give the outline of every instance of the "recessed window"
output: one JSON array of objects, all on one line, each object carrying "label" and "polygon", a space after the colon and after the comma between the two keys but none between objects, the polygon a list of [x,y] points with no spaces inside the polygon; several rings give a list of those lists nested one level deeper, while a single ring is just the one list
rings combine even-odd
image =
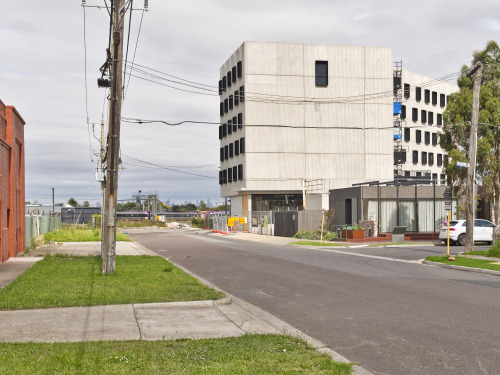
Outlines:
[{"label": "recessed window", "polygon": [[228,171],[228,183],[231,183],[233,180],[232,172],[232,168],[229,168]]},{"label": "recessed window", "polygon": [[239,90],[236,90],[234,93],[234,105],[237,106],[239,105]]},{"label": "recessed window", "polygon": [[220,104],[220,116],[222,117],[224,114],[224,104],[222,101]]},{"label": "recessed window", "polygon": [[219,139],[220,141],[223,137],[223,134],[222,125],[219,125]]},{"label": "recessed window", "polygon": [[410,177],[410,171],[404,171],[404,176],[406,177]]},{"label": "recessed window", "polygon": [[421,161],[422,165],[426,165],[427,163],[427,152],[423,151],[421,154]]},{"label": "recessed window", "polygon": [[232,129],[233,131],[232,124],[232,120],[228,120],[227,127],[227,132],[228,134],[232,134]]},{"label": "recessed window", "polygon": [[418,163],[418,151],[413,151],[412,157],[412,161],[414,164]]},{"label": "recessed window", "polygon": [[410,97],[410,84],[405,83],[404,86],[404,97],[405,99],[409,99]]},{"label": "recessed window", "polygon": [[239,140],[236,140],[234,144],[235,155],[239,155],[240,153],[240,144]]},{"label": "recessed window", "polygon": [[421,143],[421,130],[416,130],[416,143]]},{"label": "recessed window", "polygon": [[233,108],[233,95],[230,95],[229,98],[229,110],[232,110]]},{"label": "recessed window", "polygon": [[230,70],[227,74],[227,86],[230,87],[232,86],[232,74]]},{"label": "recessed window", "polygon": [[227,83],[227,79],[225,75],[222,79],[222,83],[223,91],[226,91]]},{"label": "recessed window", "polygon": [[224,155],[224,149],[222,146],[220,149],[220,160],[221,162],[225,160]]},{"label": "recessed window", "polygon": [[418,171],[417,173],[416,171],[416,177],[421,177],[422,176],[422,172]]},{"label": "recessed window", "polygon": [[237,126],[237,116],[233,116],[232,123],[233,132],[236,132],[238,127]]},{"label": "recessed window", "polygon": [[439,114],[438,112],[437,117],[437,124],[438,126],[442,126],[442,114]]},{"label": "recessed window", "polygon": [[223,91],[223,87],[222,80],[219,80],[219,95],[222,95]]},{"label": "recessed window", "polygon": [[224,101],[224,113],[228,113],[229,107],[229,102],[227,98]]},{"label": "recessed window", "polygon": [[432,145],[435,146],[437,145],[438,141],[437,133],[432,133]]},{"label": "recessed window", "polygon": [[245,140],[244,138],[240,138],[240,153],[243,154],[245,153]]},{"label": "recessed window", "polygon": [[239,90],[240,102],[244,102],[245,98],[244,93],[244,86],[241,86]]},{"label": "recessed window", "polygon": [[442,160],[443,162],[442,154],[437,154],[437,166],[440,166],[438,167],[442,166]]},{"label": "recessed window", "polygon": [[238,78],[242,78],[242,61],[239,61],[237,64],[237,76]]},{"label": "recessed window", "polygon": [[446,103],[446,98],[445,94],[440,94],[440,105],[441,107],[445,107]]},{"label": "recessed window", "polygon": [[437,105],[437,92],[433,91],[432,92],[432,105]]},{"label": "recessed window", "polygon": [[429,125],[433,125],[433,112],[429,111],[428,114],[428,123]]},{"label": "recessed window", "polygon": [[316,61],[315,64],[315,83],[317,87],[324,87],[328,86],[328,61]]},{"label": "recessed window", "polygon": [[232,181],[235,182],[237,181],[237,167],[235,166],[231,169],[233,169],[233,177]]},{"label": "recessed window", "polygon": [[412,121],[417,122],[418,120],[418,109],[416,108],[412,108]]},{"label": "recessed window", "polygon": [[416,101],[421,101],[421,89],[420,87],[416,87]]},{"label": "recessed window", "polygon": [[232,69],[232,82],[235,83],[237,79],[237,70],[235,65]]},{"label": "recessed window", "polygon": [[445,174],[441,174],[440,176],[441,182],[441,184],[445,184],[446,180],[446,178]]},{"label": "recessed window", "polygon": [[427,121],[427,111],[425,110],[421,110],[421,123],[425,124]]},{"label": "recessed window", "polygon": [[401,119],[406,119],[406,107],[407,106],[403,105],[401,107]]},{"label": "recessed window", "polygon": [[243,180],[243,164],[239,164],[238,167],[238,180]]},{"label": "recessed window", "polygon": [[429,153],[428,156],[428,163],[431,167],[434,163],[434,153]]},{"label": "recessed window", "polygon": [[222,185],[223,183],[223,171],[219,171],[219,185]]},{"label": "recessed window", "polygon": [[224,145],[224,156],[225,160],[228,160],[229,156],[229,148],[227,144],[225,147]]},{"label": "recessed window", "polygon": [[242,113],[239,113],[238,116],[238,122],[237,120],[238,125],[238,129],[241,129],[243,125],[243,117]]},{"label": "recessed window", "polygon": [[427,105],[428,104],[430,103],[430,90],[426,89],[425,88],[424,95],[424,101]]},{"label": "recessed window", "polygon": [[227,182],[227,170],[224,170],[223,173],[223,184],[226,184]]},{"label": "recessed window", "polygon": [[225,122],[223,125],[223,137],[226,137],[227,135],[227,125]]},{"label": "recessed window", "polygon": [[426,130],[425,135],[425,144],[428,145],[430,144],[430,132],[427,132]]},{"label": "recessed window", "polygon": [[410,138],[410,133],[411,129],[409,128],[404,128],[404,140],[405,142],[409,142],[411,137]]},{"label": "recessed window", "polygon": [[232,158],[234,154],[234,152],[233,147],[234,147],[233,143],[230,143],[229,146],[229,157]]},{"label": "recessed window", "polygon": [[437,173],[433,173],[432,176],[432,180],[436,181],[438,177],[438,174]]}]

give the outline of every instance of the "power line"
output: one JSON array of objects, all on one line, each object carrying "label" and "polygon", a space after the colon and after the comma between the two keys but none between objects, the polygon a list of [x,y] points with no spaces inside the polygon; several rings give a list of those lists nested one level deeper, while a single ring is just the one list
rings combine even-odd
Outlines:
[{"label": "power line", "polygon": [[83,8],[83,24],[84,58],[84,70],[85,92],[85,100],[86,118],[87,126],[89,141],[89,153],[91,162],[93,162],[92,151],[91,141],[90,128],[89,120],[88,105],[88,97],[87,74],[87,58],[86,35],[86,18],[85,7],[81,7]]},{"label": "power line", "polygon": [[[139,38],[141,32],[143,19],[144,14],[144,10],[142,10],[140,22],[138,32],[132,60],[131,65],[132,63],[131,68],[133,68],[138,44]],[[125,91],[124,97],[125,99],[126,94],[128,91],[128,89],[130,81],[130,75],[129,75]]]}]

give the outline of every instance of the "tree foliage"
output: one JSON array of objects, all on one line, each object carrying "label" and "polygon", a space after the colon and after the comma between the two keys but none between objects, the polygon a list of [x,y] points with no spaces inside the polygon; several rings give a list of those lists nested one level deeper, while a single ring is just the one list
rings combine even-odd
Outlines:
[{"label": "tree foliage", "polygon": [[72,197],[68,200],[67,204],[68,204],[73,207],[78,207],[79,205],[77,201]]},{"label": "tree foliage", "polygon": [[[498,198],[500,183],[500,49],[496,41],[490,41],[484,50],[473,53],[472,67],[479,61],[483,66],[483,73],[480,94],[480,106],[477,142],[476,171],[476,179],[482,187],[484,197],[495,206]],[[440,136],[440,146],[449,153],[450,160],[445,165],[445,172],[454,188],[454,194],[458,196],[464,194],[467,169],[455,167],[458,161],[468,162],[469,155],[470,124],[472,113],[472,97],[473,77],[467,77],[470,67],[464,65],[461,69],[461,74],[458,80],[459,92],[450,95],[446,109],[443,115],[444,123],[443,132]],[[498,217],[498,213],[492,217]]]}]

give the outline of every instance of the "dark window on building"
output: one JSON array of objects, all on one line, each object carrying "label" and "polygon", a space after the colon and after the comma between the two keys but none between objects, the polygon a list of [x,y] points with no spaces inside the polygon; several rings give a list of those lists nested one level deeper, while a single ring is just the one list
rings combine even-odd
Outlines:
[{"label": "dark window on building", "polygon": [[222,83],[223,91],[226,91],[227,84],[226,80],[227,82],[227,78],[224,76],[222,79]]},{"label": "dark window on building", "polygon": [[428,114],[428,123],[429,125],[433,125],[433,112],[429,111]]},{"label": "dark window on building", "polygon": [[235,66],[233,67],[232,68],[232,82],[235,83],[237,79],[237,77],[236,66]]},{"label": "dark window on building", "polygon": [[239,105],[239,90],[236,90],[234,93],[234,105],[237,106]]},{"label": "dark window on building", "polygon": [[430,144],[430,132],[427,132],[426,130],[425,135],[425,144],[428,145]]},{"label": "dark window on building", "polygon": [[222,101],[220,104],[220,116],[222,117],[224,114],[224,104]]},{"label": "dark window on building", "polygon": [[223,173],[223,184],[226,184],[227,182],[227,170],[224,170]]},{"label": "dark window on building", "polygon": [[438,126],[442,126],[442,114],[439,114],[438,112],[437,117],[437,124]]},{"label": "dark window on building", "polygon": [[404,171],[404,176],[406,177],[410,177],[410,171]]},{"label": "dark window on building", "polygon": [[436,181],[438,177],[438,174],[437,173],[433,173],[432,176],[432,180]]},{"label": "dark window on building", "polygon": [[223,91],[223,87],[222,80],[219,80],[219,95],[222,95]]},{"label": "dark window on building", "polygon": [[424,91],[424,100],[425,104],[429,104],[430,102],[430,90],[426,89]]},{"label": "dark window on building", "polygon": [[417,122],[418,120],[418,109],[416,108],[412,108],[412,121]]},{"label": "dark window on building", "polygon": [[240,102],[244,102],[245,97],[244,94],[244,86],[241,86],[239,90],[240,96]]},{"label": "dark window on building", "polygon": [[421,123],[425,124],[427,121],[427,111],[425,110],[421,110]]},{"label": "dark window on building", "polygon": [[236,182],[237,180],[237,166],[235,166],[231,169],[233,169],[233,182]]},{"label": "dark window on building", "polygon": [[229,148],[227,144],[225,147],[224,145],[224,159],[227,160],[228,160],[229,156]]},{"label": "dark window on building", "polygon": [[416,177],[421,177],[422,175],[422,173],[420,172],[416,172]]},{"label": "dark window on building", "polygon": [[240,138],[240,153],[243,154],[245,153],[245,138]]},{"label": "dark window on building", "polygon": [[241,129],[243,125],[243,119],[242,115],[243,117],[242,113],[239,113],[238,116],[238,128]]},{"label": "dark window on building", "polygon": [[239,164],[238,167],[238,180],[243,180],[243,164]]},{"label": "dark window on building", "polygon": [[233,116],[232,121],[233,126],[232,124],[233,133],[234,132],[236,132],[238,127],[237,126],[237,117],[235,116]]},{"label": "dark window on building", "polygon": [[228,113],[229,107],[228,109],[229,105],[229,102],[227,98],[224,101],[224,112],[227,113]]},{"label": "dark window on building", "polygon": [[438,141],[437,133],[432,133],[432,145],[435,146],[437,145]]},{"label": "dark window on building", "polygon": [[221,171],[219,171],[219,185],[222,185],[223,181],[223,172]]},{"label": "dark window on building", "polygon": [[421,143],[421,130],[416,130],[416,143]]},{"label": "dark window on building", "polygon": [[229,156],[231,159],[234,155],[234,152],[233,147],[234,147],[233,143],[230,143],[229,146]]},{"label": "dark window on building", "polygon": [[228,171],[228,183],[231,183],[233,180],[232,172],[232,168],[230,168],[226,171]]},{"label": "dark window on building", "polygon": [[235,155],[239,155],[240,153],[240,144],[239,140],[236,140],[234,144]]},{"label": "dark window on building", "polygon": [[223,137],[223,134],[222,125],[219,125],[219,139],[220,141]]},{"label": "dark window on building", "polygon": [[230,87],[232,86],[232,74],[230,70],[227,74],[227,86]]},{"label": "dark window on building", "polygon": [[433,91],[432,92],[432,105],[437,105],[437,92]]},{"label": "dark window on building", "polygon": [[442,160],[443,162],[442,154],[437,154],[437,166],[440,166],[438,167],[442,166]]},{"label": "dark window on building", "polygon": [[416,87],[416,101],[421,101],[421,89],[420,87]]},{"label": "dark window on building", "polygon": [[409,99],[410,97],[410,84],[405,83],[404,86],[404,97],[405,99]]},{"label": "dark window on building", "polygon": [[440,105],[441,107],[445,107],[446,103],[446,99],[445,94],[440,94]]},{"label": "dark window on building", "polygon": [[422,150],[421,157],[421,163],[424,165],[428,164],[427,163],[427,152],[423,151]]},{"label": "dark window on building", "polygon": [[430,172],[426,172],[425,174],[425,178],[430,179],[431,177],[431,173]]},{"label": "dark window on building", "polygon": [[230,120],[228,120],[227,127],[227,132],[228,134],[232,134],[233,127],[232,126],[232,121]]},{"label": "dark window on building", "polygon": [[434,153],[429,153],[428,156],[428,163],[430,166],[434,165]]},{"label": "dark window on building", "polygon": [[401,107],[401,119],[406,119],[406,107],[407,106],[403,105]]},{"label": "dark window on building", "polygon": [[441,184],[445,184],[446,177],[445,174],[441,174],[440,176]]},{"label": "dark window on building", "polygon": [[410,131],[411,133],[411,129],[409,128],[404,128],[404,140],[405,142],[409,142],[411,138]]},{"label": "dark window on building", "polygon": [[220,149],[220,160],[221,162],[225,160],[224,155],[224,149],[222,146]]},{"label": "dark window on building", "polygon": [[414,164],[418,163],[418,151],[413,151],[412,157],[412,161]]},{"label": "dark window on building", "polygon": [[223,137],[226,137],[227,135],[227,125],[225,122],[223,125]]},{"label": "dark window on building", "polygon": [[233,108],[233,95],[230,95],[229,98],[229,110],[232,110]]},{"label": "dark window on building", "polygon": [[328,62],[326,61],[316,61],[315,64],[315,82],[316,86],[323,87],[329,86],[328,85]]},{"label": "dark window on building", "polygon": [[237,74],[238,78],[242,78],[242,61],[239,61],[237,64]]}]

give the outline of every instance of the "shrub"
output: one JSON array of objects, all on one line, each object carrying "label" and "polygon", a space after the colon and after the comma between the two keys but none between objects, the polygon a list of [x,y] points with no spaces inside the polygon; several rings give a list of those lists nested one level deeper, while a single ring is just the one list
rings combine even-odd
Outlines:
[{"label": "shrub", "polygon": [[190,219],[191,225],[191,226],[197,228],[204,228],[204,220],[200,218],[200,219],[194,217]]},{"label": "shrub", "polygon": [[496,242],[489,250],[487,253],[487,256],[490,257],[495,257],[500,258],[500,242]]},{"label": "shrub", "polygon": [[323,239],[327,241],[331,241],[337,238],[337,233],[335,232],[327,232],[327,233],[323,235]]},{"label": "shrub", "polygon": [[[321,238],[321,231],[319,230],[300,230],[293,236],[294,238],[303,239],[316,240],[320,240]],[[323,234],[323,240],[330,241],[336,238],[337,238],[337,236],[335,232],[328,232],[324,231]]]}]

